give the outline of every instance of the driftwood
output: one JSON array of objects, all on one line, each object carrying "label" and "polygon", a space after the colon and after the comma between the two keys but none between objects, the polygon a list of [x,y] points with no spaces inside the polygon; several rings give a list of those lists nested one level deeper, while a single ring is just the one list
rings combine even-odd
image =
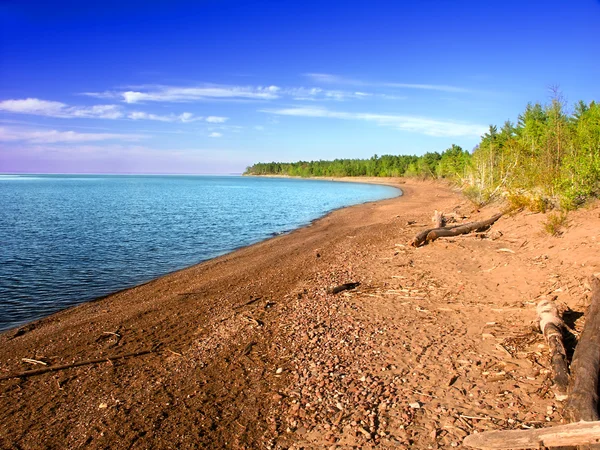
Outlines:
[{"label": "driftwood", "polygon": [[[467,436],[463,442],[465,446],[482,449],[515,449],[553,447],[571,448],[576,445],[579,449],[600,449],[600,424],[598,412],[598,391],[600,364],[600,280],[592,276],[592,292],[591,303],[587,312],[585,325],[574,354],[571,366],[571,383],[569,397],[565,414],[572,424],[540,429],[499,431],[493,431]],[[558,324],[556,307],[548,301],[538,304],[538,312],[541,327],[552,351],[552,345],[561,346],[557,350],[557,354],[565,350],[561,343],[551,344],[549,337],[553,339],[561,332],[551,327]],[[554,366],[554,352],[553,355],[553,369],[556,370]],[[555,382],[557,374],[555,371]]]},{"label": "driftwood", "polygon": [[546,428],[522,430],[492,431],[469,435],[464,439],[463,444],[468,447],[482,449],[522,449],[595,444],[600,442],[600,422],[579,422],[566,425]]},{"label": "driftwood", "polygon": [[125,358],[139,356],[151,353],[155,351],[154,347],[153,349],[146,350],[108,357],[81,361],[69,364],[52,366],[47,366],[43,368],[25,371],[0,377],[0,380],[5,380],[15,378],[24,378],[42,374],[49,372],[64,370],[81,366],[95,364],[123,359]]},{"label": "driftwood", "polygon": [[599,421],[598,408],[598,379],[600,368],[600,280],[593,276],[591,282],[592,290],[591,302],[585,317],[586,321],[573,356],[571,367],[572,381],[569,398],[566,410],[567,415],[571,421]]},{"label": "driftwood", "polygon": [[425,230],[416,235],[411,244],[412,246],[417,247],[425,243],[431,242],[441,237],[451,237],[469,233],[475,231],[477,232],[486,230],[503,215],[499,213],[490,218],[490,219],[447,227],[435,228]]},{"label": "driftwood", "polygon": [[360,282],[353,282],[351,283],[346,283],[335,287],[327,291],[331,294],[336,294],[347,290],[351,290],[354,289],[360,285]]},{"label": "driftwood", "polygon": [[561,401],[566,400],[569,381],[569,377],[566,350],[563,343],[562,332],[564,324],[559,315],[558,309],[553,301],[549,299],[543,299],[537,306],[537,311],[539,322],[539,326],[550,349],[552,371],[556,398]]},{"label": "driftwood", "polygon": [[441,228],[445,225],[445,220],[443,212],[435,210],[434,214],[432,218],[432,222],[434,223],[436,228]]}]

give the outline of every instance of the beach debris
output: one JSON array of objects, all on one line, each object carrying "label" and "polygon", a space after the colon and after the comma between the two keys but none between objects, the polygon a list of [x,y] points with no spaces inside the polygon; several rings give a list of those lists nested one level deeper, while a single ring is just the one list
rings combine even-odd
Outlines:
[{"label": "beach debris", "polygon": [[156,351],[156,347],[146,350],[108,357],[88,360],[81,361],[69,364],[51,366],[47,366],[43,368],[25,371],[17,373],[1,376],[0,380],[5,380],[15,378],[23,378],[43,374],[48,372],[59,371],[82,366],[96,364],[113,361],[130,357],[135,357],[145,355]]},{"label": "beach debris", "polygon": [[514,254],[516,252],[512,250],[507,248],[501,248],[496,250],[498,252],[510,253]]},{"label": "beach debris", "polygon": [[258,297],[254,298],[251,296],[249,301],[243,304],[234,306],[233,309],[238,309],[243,307],[248,306],[261,300],[262,298],[263,297]]},{"label": "beach debris", "polygon": [[596,421],[592,422],[581,422],[547,428],[520,430],[490,431],[474,434],[466,437],[463,442],[466,447],[482,449],[515,449],[538,448],[584,445],[597,444],[600,440],[600,422]]},{"label": "beach debris", "polygon": [[478,232],[486,230],[502,216],[502,213],[499,213],[486,220],[456,225],[448,227],[440,227],[427,229],[417,234],[410,244],[414,247],[418,247],[422,245],[433,241],[441,237],[451,237],[469,233],[474,231]]},{"label": "beach debris", "polygon": [[242,354],[246,356],[250,354],[251,353],[253,348],[257,343],[258,342],[253,341],[251,342],[249,342],[245,347],[242,353]]},{"label": "beach debris", "polygon": [[436,228],[440,228],[444,226],[446,222],[444,215],[445,214],[441,211],[435,210],[432,218],[432,222],[434,223]]},{"label": "beach debris", "polygon": [[34,359],[28,358],[22,358],[22,361],[25,362],[32,364],[38,364],[46,366],[48,365],[46,362]]},{"label": "beach debris", "polygon": [[[598,448],[600,443],[600,418],[598,412],[598,388],[600,364],[600,354],[597,350],[600,343],[600,280],[594,276],[591,280],[592,292],[591,303],[586,315],[586,322],[573,356],[569,399],[564,414],[573,423],[548,428],[520,430],[488,431],[467,436],[462,443],[467,447],[485,449],[514,449],[582,446],[578,448]],[[554,384],[564,383],[566,368],[561,360],[563,350],[561,330],[563,326],[556,306],[552,300],[544,299],[538,305],[538,315],[541,329],[553,354]],[[555,366],[555,354],[558,361],[558,367]]]},{"label": "beach debris", "polygon": [[361,282],[350,282],[352,283],[348,283],[342,284],[328,290],[328,293],[333,294],[337,294],[344,291],[349,290],[355,289],[356,287],[360,286]]},{"label": "beach debris", "polygon": [[109,335],[113,335],[117,337],[117,338],[121,338],[121,335],[115,332],[108,331],[104,331],[101,333]]},{"label": "beach debris", "polygon": [[553,300],[544,297],[537,305],[537,312],[540,330],[543,334],[550,350],[553,380],[555,387],[555,395],[558,400],[566,400],[569,377],[566,351],[563,343],[562,332],[564,324],[561,318],[557,307]]}]

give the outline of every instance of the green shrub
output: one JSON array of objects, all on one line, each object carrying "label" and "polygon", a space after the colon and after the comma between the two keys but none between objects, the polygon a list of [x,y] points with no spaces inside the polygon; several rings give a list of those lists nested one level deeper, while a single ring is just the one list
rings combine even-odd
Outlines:
[{"label": "green shrub", "polygon": [[546,221],[543,223],[544,229],[547,233],[553,236],[558,236],[562,234],[562,230],[568,225],[567,213],[564,211],[559,213],[552,213],[548,214]]}]

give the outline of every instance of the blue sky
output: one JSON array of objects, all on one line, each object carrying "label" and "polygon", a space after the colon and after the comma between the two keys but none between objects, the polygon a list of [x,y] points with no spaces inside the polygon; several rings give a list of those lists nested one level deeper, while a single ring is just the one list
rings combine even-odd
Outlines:
[{"label": "blue sky", "polygon": [[529,101],[547,102],[551,85],[558,85],[568,102],[600,100],[600,0],[505,2],[459,1],[343,1],[162,1],[46,2],[3,0],[0,4],[0,172],[153,173],[238,173],[253,162],[369,157],[375,154],[421,154],[428,151],[442,151],[454,143],[471,150],[490,124],[502,124],[507,118],[514,121]]}]

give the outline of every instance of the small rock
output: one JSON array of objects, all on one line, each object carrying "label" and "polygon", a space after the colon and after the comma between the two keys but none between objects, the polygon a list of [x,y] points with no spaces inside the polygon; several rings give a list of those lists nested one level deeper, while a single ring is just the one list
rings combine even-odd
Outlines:
[{"label": "small rock", "polygon": [[414,403],[409,403],[409,407],[413,409],[419,409],[421,408],[421,404],[418,402],[412,402]]},{"label": "small rock", "polygon": [[106,409],[108,407],[107,403],[100,403],[98,407],[100,409]]},{"label": "small rock", "polygon": [[283,368],[279,368],[276,370],[276,374],[281,374],[283,372]]}]

